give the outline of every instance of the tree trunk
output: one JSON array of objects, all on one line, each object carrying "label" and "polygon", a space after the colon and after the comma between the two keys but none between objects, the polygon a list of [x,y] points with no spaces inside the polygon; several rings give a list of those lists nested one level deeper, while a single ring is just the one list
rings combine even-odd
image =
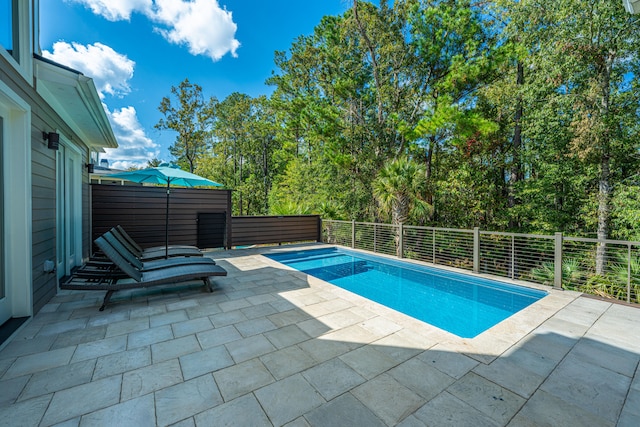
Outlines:
[{"label": "tree trunk", "polygon": [[[431,135],[429,139],[429,146],[427,150],[425,161],[425,178],[427,183],[430,187],[431,182],[432,172],[432,163],[433,159],[434,147],[436,143],[436,139],[435,135]],[[426,197],[426,201],[429,205],[433,205],[433,195],[431,190],[428,190]]]},{"label": "tree trunk", "polygon": [[[392,207],[392,221],[393,225],[398,226],[406,222],[408,218],[409,204],[409,197],[405,194],[397,193],[395,196],[395,200]],[[394,229],[394,236],[396,252],[398,256],[402,253],[400,246],[401,239],[400,232],[400,227]]]},{"label": "tree trunk", "polygon": [[361,36],[363,39],[371,57],[372,68],[375,87],[376,85],[376,96],[378,107],[377,116],[378,124],[384,123],[383,105],[381,93],[381,86],[379,66],[378,65],[376,55],[375,48],[371,40],[368,36],[366,30],[359,17],[358,10],[358,0],[353,0],[353,6],[354,18]]},{"label": "tree trunk", "polygon": [[[515,207],[516,203],[515,190],[515,185],[521,180],[523,176],[521,168],[520,155],[522,143],[522,128],[521,121],[523,113],[523,103],[521,95],[518,95],[514,120],[514,133],[512,141],[512,163],[510,171],[508,190],[508,206],[510,209]],[[522,64],[519,60],[517,63],[517,85],[519,91],[524,83],[524,72]],[[512,216],[510,216],[509,227],[512,229],[516,228],[518,224]]]},{"label": "tree trunk", "polygon": [[[598,223],[597,236],[598,240],[604,240],[608,238],[608,231],[610,208],[611,189],[609,177],[610,177],[610,162],[609,157],[605,155],[601,161],[601,170],[599,183],[598,204]],[[597,247],[596,256],[596,274],[603,275],[605,271],[606,247],[605,243],[599,242]]]},{"label": "tree trunk", "polygon": [[[601,136],[602,140],[602,153],[600,163],[600,173],[598,199],[598,221],[597,238],[602,241],[608,238],[608,231],[610,212],[611,186],[610,179],[610,142],[609,133],[606,129]],[[601,103],[600,120],[606,120],[610,109],[610,85],[611,69],[614,57],[610,57],[605,63],[602,73],[601,85],[600,89],[602,98]],[[605,274],[606,248],[606,244],[600,241],[597,246],[596,257],[596,274],[601,275]]]}]

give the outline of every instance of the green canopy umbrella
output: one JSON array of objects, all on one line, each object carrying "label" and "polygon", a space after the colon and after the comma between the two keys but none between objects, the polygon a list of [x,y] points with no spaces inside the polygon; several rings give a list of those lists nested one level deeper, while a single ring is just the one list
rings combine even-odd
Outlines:
[{"label": "green canopy umbrella", "polygon": [[166,249],[164,258],[168,258],[168,235],[169,209],[170,189],[171,185],[188,187],[203,186],[222,187],[223,185],[218,183],[191,173],[181,170],[175,165],[160,165],[162,166],[118,173],[109,175],[109,177],[123,179],[140,183],[166,184],[167,195],[166,202],[165,229],[165,243]]}]

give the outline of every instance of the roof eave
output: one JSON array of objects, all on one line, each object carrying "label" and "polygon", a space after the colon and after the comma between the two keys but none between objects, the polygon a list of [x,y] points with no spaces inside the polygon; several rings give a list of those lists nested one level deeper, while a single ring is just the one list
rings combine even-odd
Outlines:
[{"label": "roof eave", "polygon": [[90,149],[94,151],[100,151],[104,148],[114,148],[118,146],[116,139],[94,83],[92,79],[75,70],[34,54],[37,85],[37,90],[45,100],[51,104],[65,121]]}]

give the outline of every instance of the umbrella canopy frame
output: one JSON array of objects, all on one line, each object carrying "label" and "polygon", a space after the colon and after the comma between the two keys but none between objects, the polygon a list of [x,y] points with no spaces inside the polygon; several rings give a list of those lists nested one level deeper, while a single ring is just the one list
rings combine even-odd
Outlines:
[{"label": "umbrella canopy frame", "polygon": [[166,193],[165,232],[165,258],[168,258],[168,251],[169,241],[168,237],[170,196],[171,185],[187,187],[205,186],[216,187],[223,187],[223,185],[195,174],[181,170],[176,166],[162,166],[118,173],[109,175],[109,177],[123,179],[139,183],[159,184],[166,185]]}]

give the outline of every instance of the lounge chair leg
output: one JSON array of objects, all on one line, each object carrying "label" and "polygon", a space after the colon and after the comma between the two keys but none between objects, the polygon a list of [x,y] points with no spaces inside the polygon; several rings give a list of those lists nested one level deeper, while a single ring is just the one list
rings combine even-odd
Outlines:
[{"label": "lounge chair leg", "polygon": [[207,277],[203,279],[205,285],[210,293],[213,293],[214,291],[211,281],[209,277]]},{"label": "lounge chair leg", "polygon": [[104,310],[110,299],[112,295],[115,291],[113,290],[108,290],[103,300],[103,303],[99,310],[100,311],[104,311]]}]

